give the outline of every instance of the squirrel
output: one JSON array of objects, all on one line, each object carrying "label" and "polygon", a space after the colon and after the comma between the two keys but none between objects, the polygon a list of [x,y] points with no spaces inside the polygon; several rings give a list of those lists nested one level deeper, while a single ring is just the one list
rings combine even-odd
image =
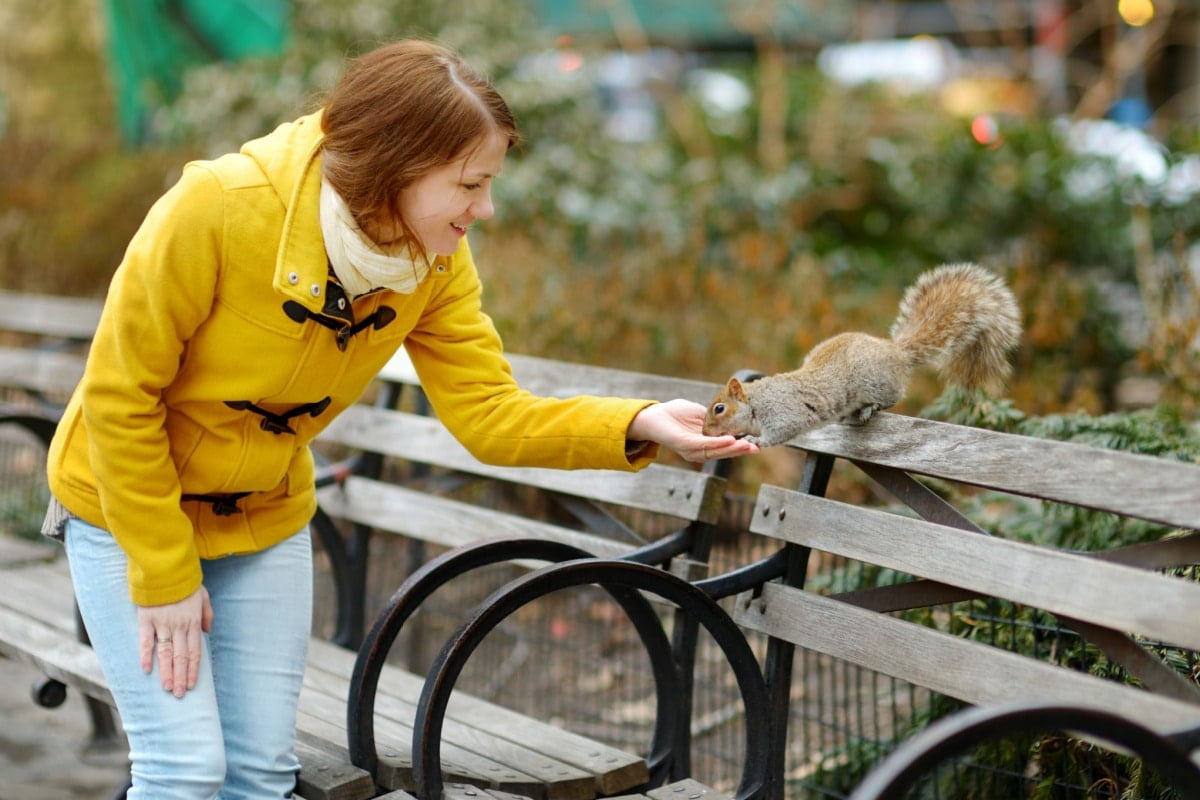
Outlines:
[{"label": "squirrel", "polygon": [[1007,354],[1018,345],[1021,332],[1020,313],[1013,294],[996,275],[973,263],[941,265],[920,275],[904,294],[889,340],[861,332],[842,333],[824,340],[811,350],[799,369],[744,382],[732,377],[709,405],[702,430],[707,435],[732,434],[764,447],[782,444],[803,433],[834,421],[857,425],[867,422],[876,411],[893,406],[903,397],[912,368],[925,363],[936,364],[947,383],[972,388],[997,384],[1011,373]]}]

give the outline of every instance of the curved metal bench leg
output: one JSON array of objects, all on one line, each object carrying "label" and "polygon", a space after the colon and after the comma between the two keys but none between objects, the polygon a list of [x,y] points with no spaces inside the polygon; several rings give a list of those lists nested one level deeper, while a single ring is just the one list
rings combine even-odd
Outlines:
[{"label": "curved metal bench leg", "polygon": [[391,647],[407,621],[438,588],[466,573],[482,567],[515,559],[554,562],[590,557],[590,553],[569,545],[534,539],[511,539],[486,542],[454,549],[431,560],[412,573],[391,596],[360,645],[351,680],[347,706],[348,747],[352,763],[376,775],[378,765],[374,729],[374,714],[377,685]]},{"label": "curved metal bench leg", "polygon": [[1200,769],[1190,760],[1188,749],[1129,718],[1098,709],[1042,704],[994,708],[973,707],[941,719],[901,746],[872,771],[851,795],[850,800],[891,800],[902,797],[945,758],[991,739],[1022,732],[1065,730],[1094,736],[1132,751],[1182,792],[1182,796],[1200,798]]},{"label": "curved metal bench leg", "polygon": [[[686,581],[652,566],[616,559],[585,558],[547,566],[509,582],[480,604],[439,654],[427,677],[414,723],[414,781],[420,798],[441,798],[443,785],[439,756],[444,717],[455,682],[477,645],[504,619],[527,604],[546,595],[566,588],[595,584],[607,589],[615,597],[626,594],[644,603],[648,602],[638,592],[647,591],[669,600],[694,617],[703,625],[723,652],[737,680],[746,716],[745,762],[735,798],[742,800],[760,797],[766,786],[769,732],[767,689],[756,659],[739,628],[710,596]],[[660,713],[672,704],[662,686],[658,686]],[[643,639],[649,654],[662,645]]]}]

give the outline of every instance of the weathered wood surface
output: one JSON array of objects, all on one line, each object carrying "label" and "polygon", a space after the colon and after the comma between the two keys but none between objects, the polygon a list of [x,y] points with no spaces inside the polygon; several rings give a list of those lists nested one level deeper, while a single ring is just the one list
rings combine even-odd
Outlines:
[{"label": "weathered wood surface", "polygon": [[375,785],[370,773],[350,764],[346,752],[330,746],[328,742],[314,742],[301,740],[296,743],[296,752],[302,766],[297,782],[299,796],[308,800],[360,800],[375,796]]},{"label": "weathered wood surface", "polygon": [[[974,704],[991,706],[1039,701],[1115,711],[1166,734],[1200,728],[1200,692],[1164,665],[1154,652],[1141,649],[1135,642],[1163,642],[1200,651],[1200,583],[1158,572],[1157,567],[1196,561],[1196,536],[1185,536],[1155,557],[1150,543],[1107,553],[1075,553],[993,537],[981,532],[943,525],[876,508],[861,507],[771,486],[760,487],[751,531],[813,550],[923,578],[919,583],[826,596],[773,582],[738,597],[733,616],[742,627]],[[1144,679],[1145,688],[1103,678],[895,617],[888,610],[963,599],[974,596],[996,597],[1048,611]],[[1112,508],[1121,509],[1136,499],[1137,488],[1124,488],[1107,499]],[[905,600],[900,595],[924,596],[925,603],[889,604],[887,600]],[[1044,466],[1035,460],[1025,465],[1025,474],[1042,474]]]},{"label": "weathered wood surface", "polygon": [[[442,766],[448,780],[466,781],[522,794],[559,800],[580,800],[645,782],[646,766],[639,756],[606,746],[503,707],[459,692],[449,707],[443,730]],[[394,667],[387,667],[380,683],[387,689],[377,697],[375,728],[381,767],[377,776],[381,784],[394,789],[412,789],[412,726],[424,678]],[[353,666],[353,654],[326,643],[312,642],[302,707],[311,714],[344,706],[349,689],[348,668]]]},{"label": "weathered wood surface", "polygon": [[93,334],[99,319],[103,302],[94,299],[26,293],[0,290],[0,329],[19,332],[76,339],[89,339]]},{"label": "weathered wood surface", "polygon": [[342,485],[323,488],[317,492],[322,509],[332,517],[348,520],[444,547],[450,548],[492,539],[534,538],[562,542],[579,547],[592,554],[615,557],[629,551],[629,544],[482,507],[364,478],[351,477]]},{"label": "weathered wood surface", "polygon": [[1024,543],[964,531],[879,510],[860,507],[764,485],[761,490],[750,530],[755,532],[858,560],[1047,610],[1061,616],[1075,618],[1200,651],[1200,584],[1151,572]]},{"label": "weathered wood surface", "polygon": [[986,705],[1041,701],[1110,709],[1162,731],[1177,731],[1200,725],[1200,706],[1184,703],[1006,651],[779,584],[767,584],[757,599],[748,593],[738,598],[734,618],[745,627],[971,703]]},{"label": "weathered wood surface", "polygon": [[79,354],[6,346],[0,346],[0,385],[18,387],[46,393],[67,394],[74,389],[84,372],[85,358]]},{"label": "weathered wood surface", "polygon": [[607,800],[722,800],[730,796],[692,779],[683,779],[649,791],[644,794],[632,794],[611,797]]},{"label": "weathered wood surface", "polygon": [[723,501],[725,480],[686,469],[652,465],[639,473],[628,473],[611,470],[563,470],[491,466],[478,461],[434,418],[356,404],[344,412],[321,434],[320,440],[380,453],[421,463],[532,486],[652,512],[709,522],[717,520]]},{"label": "weathered wood surface", "polygon": [[13,537],[0,532],[0,583],[4,582],[3,569],[7,567],[54,561],[62,555],[62,549],[48,540],[44,542],[30,541]]},{"label": "weathered wood surface", "polygon": [[1195,528],[1200,522],[1200,465],[1152,457],[883,413],[862,426],[831,425],[797,438],[791,443],[815,452],[884,465],[919,474],[1026,496],[1070,503],[1185,528]]}]

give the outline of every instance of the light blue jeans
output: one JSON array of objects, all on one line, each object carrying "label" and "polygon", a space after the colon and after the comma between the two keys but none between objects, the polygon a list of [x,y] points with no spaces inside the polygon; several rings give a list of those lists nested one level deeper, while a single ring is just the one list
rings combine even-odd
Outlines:
[{"label": "light blue jeans", "polygon": [[140,668],[137,611],[129,597],[126,555],[109,533],[72,517],[66,528],[66,548],[80,613],[115,699],[130,746],[132,787],[128,800],[213,800],[291,798],[299,766],[294,752],[296,715],[311,625],[312,572],[310,535],[307,529],[260,553],[202,561],[203,581],[210,595],[214,613],[211,633],[202,635],[202,658],[197,686],[178,699],[160,685],[157,663],[149,676]]}]

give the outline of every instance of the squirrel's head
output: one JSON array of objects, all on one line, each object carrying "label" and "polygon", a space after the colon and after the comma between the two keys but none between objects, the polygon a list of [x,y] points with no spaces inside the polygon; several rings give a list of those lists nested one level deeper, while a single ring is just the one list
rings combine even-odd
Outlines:
[{"label": "squirrel's head", "polygon": [[731,434],[736,436],[757,435],[760,431],[754,429],[755,423],[743,385],[737,378],[731,378],[718,393],[707,409],[702,429],[703,434],[713,436]]}]

